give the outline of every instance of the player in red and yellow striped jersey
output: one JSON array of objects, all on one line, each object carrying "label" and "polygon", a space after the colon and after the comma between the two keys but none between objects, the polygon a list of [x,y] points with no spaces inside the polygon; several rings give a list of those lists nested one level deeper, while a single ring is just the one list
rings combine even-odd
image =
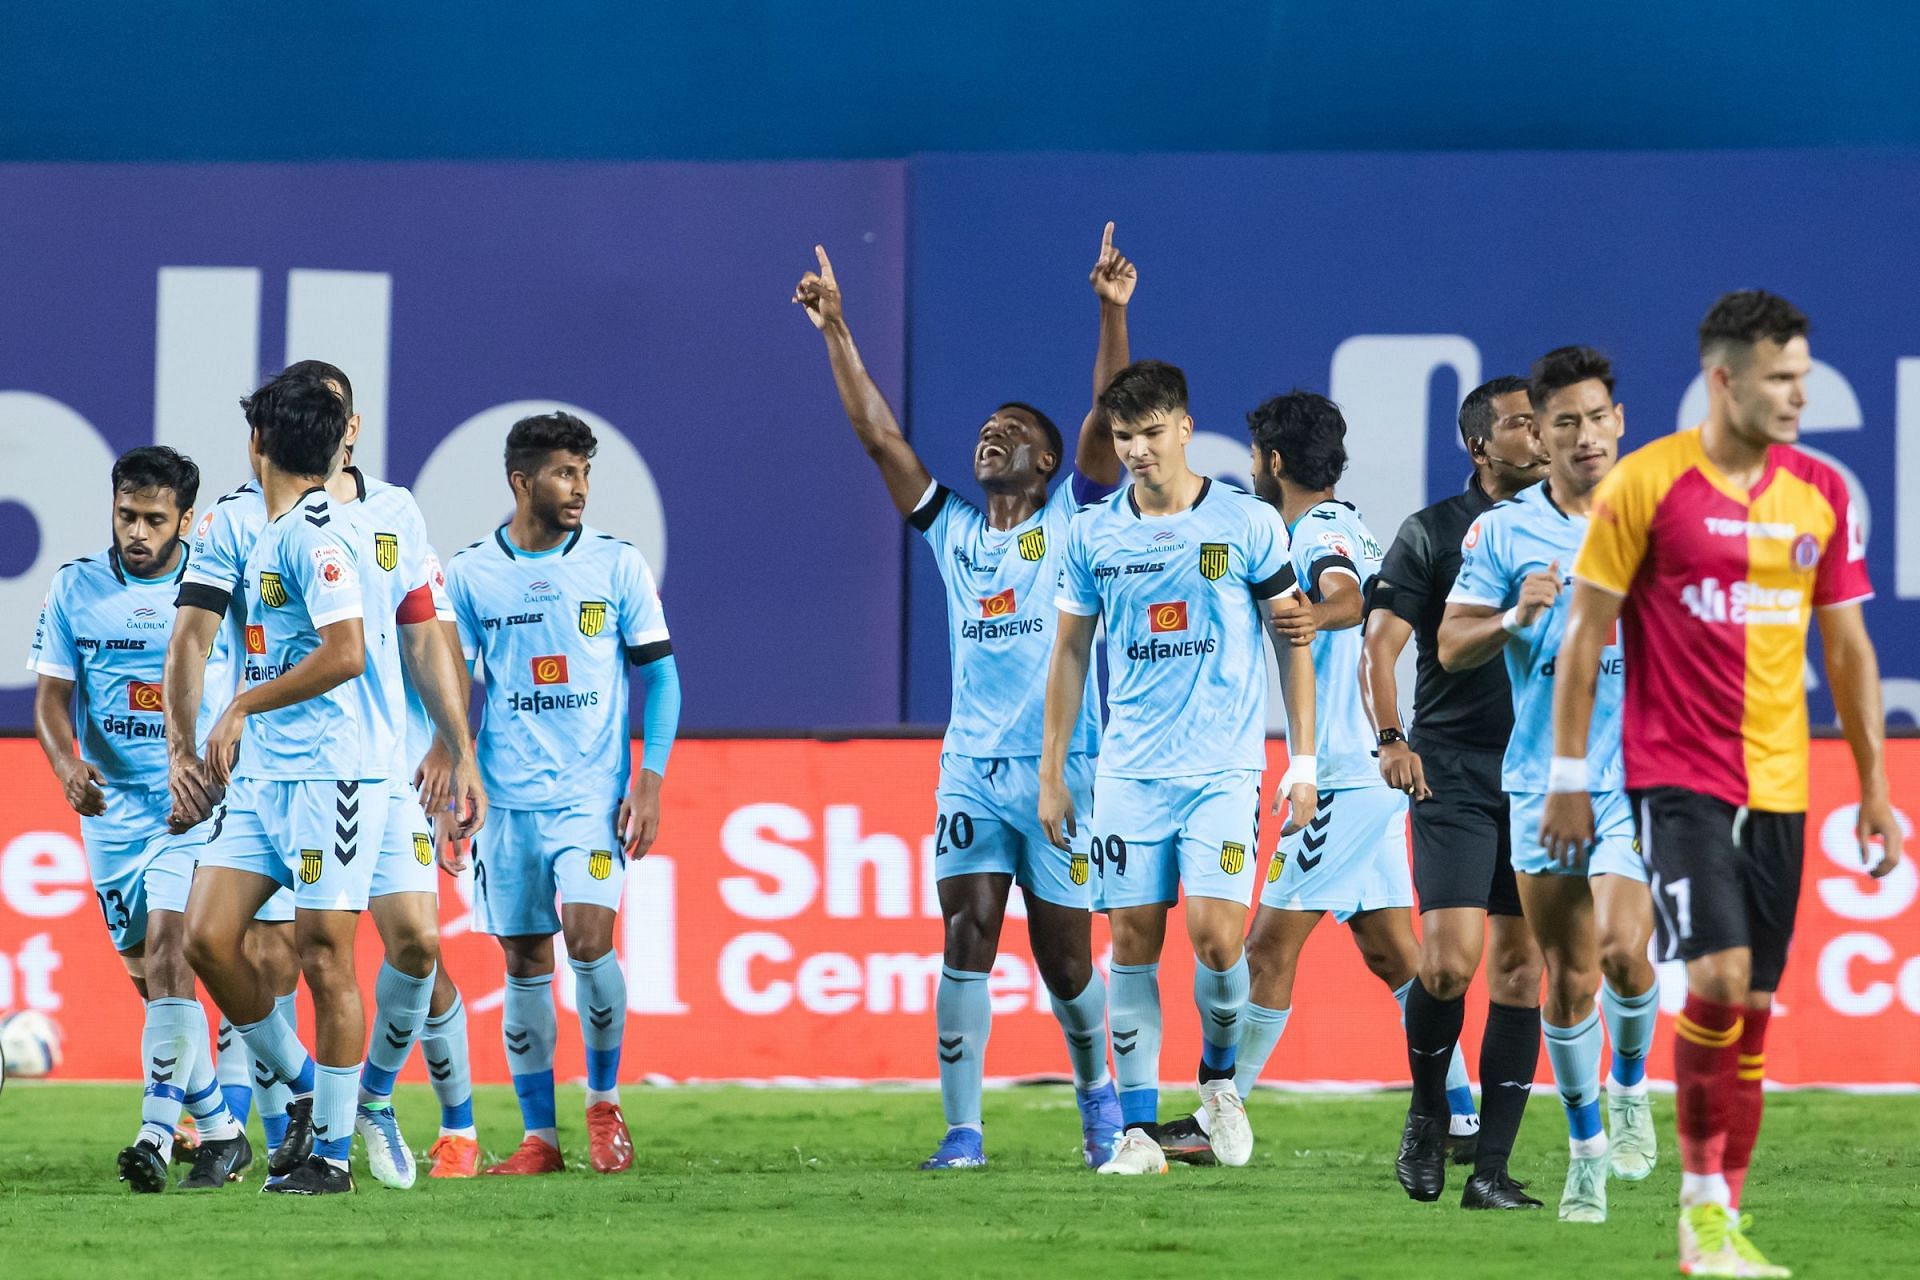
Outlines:
[{"label": "player in red and yellow striped jersey", "polygon": [[1700,327],[1701,357],[1710,393],[1706,423],[1657,441],[1624,459],[1597,489],[1592,523],[1581,548],[1555,703],[1555,753],[1541,840],[1556,852],[1592,842],[1584,760],[1599,654],[1620,621],[1626,647],[1625,764],[1666,956],[1687,961],[1688,997],[1676,1029],[1677,1120],[1683,1157],[1680,1271],[1694,1275],[1787,1275],[1762,1259],[1741,1231],[1737,1208],[1760,1119],[1765,1031],[1791,937],[1800,884],[1808,785],[1808,731],[1803,675],[1808,620],[1818,617],[1831,689],[1861,782],[1858,839],[1873,876],[1885,876],[1899,860],[1902,845],[1884,771],[1884,722],[1877,659],[1859,607],[1870,596],[1862,521],[1835,469],[1795,448],[1810,362],[1806,316],[1775,295],[1750,290],[1721,297]]}]

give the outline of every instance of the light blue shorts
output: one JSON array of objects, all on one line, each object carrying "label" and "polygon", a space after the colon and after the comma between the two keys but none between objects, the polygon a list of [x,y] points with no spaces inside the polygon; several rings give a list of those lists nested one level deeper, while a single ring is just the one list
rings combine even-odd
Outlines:
[{"label": "light blue shorts", "polygon": [[386,820],[369,895],[375,898],[401,893],[438,894],[438,875],[433,834],[412,784],[396,782],[389,797]]},{"label": "light blue shorts", "polygon": [[617,804],[549,810],[490,809],[484,826],[472,842],[475,927],[492,936],[550,936],[561,930],[556,900],[619,909],[624,888],[625,854],[614,828]]},{"label": "light blue shorts", "polygon": [[1619,875],[1645,884],[1648,876],[1639,847],[1631,804],[1623,791],[1592,794],[1596,843],[1588,858],[1569,867],[1555,862],[1540,844],[1539,833],[1546,797],[1539,793],[1512,793],[1510,799],[1510,824],[1512,863],[1516,873],[1591,876],[1605,874]]},{"label": "light blue shorts", "polygon": [[200,855],[200,865],[231,868],[267,877],[291,892],[298,910],[365,910],[377,859],[379,836],[384,829],[389,791],[386,781],[270,780],[247,778],[233,780]]},{"label": "light blue shorts", "polygon": [[1083,754],[1070,755],[1066,767],[1066,779],[1074,808],[1077,834],[1071,838],[1071,853],[1048,842],[1038,820],[1039,758],[980,758],[943,753],[936,802],[935,878],[995,873],[1011,875],[1028,895],[1062,906],[1089,910],[1093,903],[1088,856],[1093,810],[1093,761]]},{"label": "light blue shorts", "polygon": [[1255,770],[1238,770],[1202,775],[1147,780],[1099,775],[1094,787],[1093,838],[1089,853],[1097,883],[1095,903],[1102,910],[1175,902],[1181,893],[1248,904],[1254,887],[1259,816],[1260,773]]},{"label": "light blue shorts", "polygon": [[91,879],[115,950],[124,952],[145,942],[149,910],[184,911],[202,833],[170,834],[164,830],[165,814],[160,814],[160,832],[143,840],[127,841],[86,840],[85,845]]},{"label": "light blue shorts", "polygon": [[1291,836],[1284,836],[1270,865],[1260,905],[1285,910],[1331,912],[1341,924],[1366,911],[1413,906],[1414,899],[1408,858],[1407,795],[1390,787],[1378,786],[1320,792],[1314,820]]}]

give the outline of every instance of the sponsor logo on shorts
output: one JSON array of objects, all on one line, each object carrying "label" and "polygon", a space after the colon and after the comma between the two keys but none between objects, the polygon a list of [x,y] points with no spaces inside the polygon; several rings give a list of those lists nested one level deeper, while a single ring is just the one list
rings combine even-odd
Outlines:
[{"label": "sponsor logo on shorts", "polygon": [[608,850],[592,850],[589,855],[588,864],[588,873],[595,880],[606,880],[610,877],[613,866],[613,853]]},{"label": "sponsor logo on shorts", "polygon": [[1246,849],[1243,844],[1236,842],[1224,842],[1221,848],[1219,864],[1223,872],[1229,875],[1237,875],[1246,868]]},{"label": "sponsor logo on shorts", "polygon": [[317,883],[321,877],[323,869],[323,856],[320,850],[302,849],[299,871],[299,878],[302,883],[310,885]]},{"label": "sponsor logo on shorts", "polygon": [[1088,883],[1089,871],[1089,859],[1087,855],[1082,853],[1075,853],[1070,856],[1069,871],[1069,876],[1072,883],[1078,886],[1083,886]]},{"label": "sponsor logo on shorts", "polygon": [[533,683],[537,686],[569,683],[568,659],[563,655],[547,655],[531,658],[530,665]]},{"label": "sponsor logo on shorts", "polygon": [[1022,559],[1031,562],[1041,561],[1046,553],[1046,537],[1044,529],[1035,529],[1020,536],[1017,545],[1018,551]]},{"label": "sponsor logo on shorts", "polygon": [[1224,543],[1201,543],[1199,551],[1199,566],[1202,576],[1209,581],[1217,580],[1225,575],[1229,566],[1229,546]]},{"label": "sponsor logo on shorts", "polygon": [[130,710],[142,712],[160,712],[163,706],[161,684],[139,681],[131,681],[128,687],[128,703]]},{"label": "sponsor logo on shorts", "polygon": [[1680,602],[1694,617],[1707,623],[1750,626],[1763,625],[1801,625],[1805,593],[1797,589],[1766,587],[1747,580],[1736,580],[1723,584],[1718,578],[1707,578],[1683,588]]},{"label": "sponsor logo on shorts", "polygon": [[596,637],[604,628],[607,612],[607,604],[603,601],[584,601],[579,605],[578,626],[581,633],[589,638]]},{"label": "sponsor logo on shorts", "polygon": [[1150,633],[1160,633],[1186,631],[1189,624],[1188,605],[1186,601],[1152,603],[1147,606]]},{"label": "sponsor logo on shorts", "polygon": [[431,865],[433,858],[432,842],[429,834],[415,831],[412,835],[412,844],[413,854],[418,864],[424,867]]},{"label": "sponsor logo on shorts", "polygon": [[382,570],[391,572],[396,568],[398,561],[398,542],[397,535],[392,533],[376,532],[374,536],[375,560]]},{"label": "sponsor logo on shorts", "polygon": [[1014,589],[1010,587],[989,596],[978,598],[982,618],[1000,618],[1014,613],[1016,609],[1016,597]]},{"label": "sponsor logo on shorts", "polygon": [[248,654],[263,655],[267,652],[264,624],[248,624],[245,629],[245,649]]},{"label": "sponsor logo on shorts", "polygon": [[272,608],[278,608],[286,604],[288,597],[280,576],[276,571],[260,571],[258,586],[262,602]]}]

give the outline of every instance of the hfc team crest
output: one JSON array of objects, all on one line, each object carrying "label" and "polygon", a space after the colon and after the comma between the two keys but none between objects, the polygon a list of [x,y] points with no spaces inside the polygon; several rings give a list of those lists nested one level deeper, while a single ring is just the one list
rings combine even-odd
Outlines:
[{"label": "hfc team crest", "polygon": [[262,570],[259,579],[259,590],[262,601],[269,607],[277,608],[286,604],[288,598],[286,590],[278,572]]},{"label": "hfc team crest", "polygon": [[1220,864],[1222,871],[1229,875],[1237,875],[1244,869],[1246,861],[1246,850],[1243,844],[1235,842],[1224,842],[1221,849]]},{"label": "hfc team crest", "polygon": [[1044,529],[1034,529],[1022,535],[1016,544],[1020,555],[1025,561],[1038,562],[1044,557],[1046,549],[1046,538]]},{"label": "hfc team crest", "polygon": [[412,836],[413,852],[417,862],[423,867],[431,865],[433,858],[432,840],[427,833],[414,832]]},{"label": "hfc team crest", "polygon": [[1285,854],[1277,851],[1271,861],[1267,877],[1268,883],[1277,883],[1281,878],[1284,870],[1285,860]]},{"label": "hfc team crest", "polygon": [[610,877],[613,866],[613,853],[608,850],[592,850],[589,855],[588,868],[589,875],[594,879],[604,881]]},{"label": "hfc team crest", "polygon": [[302,849],[299,871],[299,878],[302,883],[310,885],[317,883],[321,877],[323,868],[323,858],[320,850]]},{"label": "hfc team crest", "polygon": [[396,568],[398,561],[398,542],[396,534],[376,532],[374,537],[375,559],[381,569],[390,572]]},{"label": "hfc team crest", "polygon": [[1202,543],[1199,552],[1199,566],[1203,577],[1209,581],[1217,580],[1226,574],[1229,564],[1229,544],[1217,543]]},{"label": "hfc team crest", "polygon": [[1069,873],[1071,882],[1078,886],[1083,886],[1088,883],[1089,871],[1089,859],[1086,854],[1075,853],[1070,856]]},{"label": "hfc team crest", "polygon": [[603,601],[584,601],[579,605],[578,625],[580,632],[589,638],[597,636],[603,630],[607,614],[607,604]]}]

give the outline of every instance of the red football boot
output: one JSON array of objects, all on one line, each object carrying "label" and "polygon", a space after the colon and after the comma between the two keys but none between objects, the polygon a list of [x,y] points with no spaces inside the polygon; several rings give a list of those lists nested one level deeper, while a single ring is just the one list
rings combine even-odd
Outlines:
[{"label": "red football boot", "polygon": [[625,1171],[631,1167],[634,1152],[630,1135],[620,1108],[616,1103],[595,1103],[586,1110],[586,1123],[590,1140],[589,1163],[595,1171],[608,1174]]},{"label": "red football boot", "polygon": [[555,1147],[538,1138],[528,1135],[508,1159],[489,1167],[485,1172],[489,1175],[534,1175],[564,1172],[564,1161],[560,1151]]}]

